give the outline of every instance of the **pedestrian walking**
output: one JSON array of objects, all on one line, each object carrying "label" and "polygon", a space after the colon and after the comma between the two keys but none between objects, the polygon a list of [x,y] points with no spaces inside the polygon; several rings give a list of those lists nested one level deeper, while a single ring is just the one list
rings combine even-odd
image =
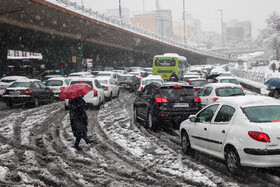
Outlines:
[{"label": "pedestrian walking", "polygon": [[179,79],[175,71],[173,71],[170,77],[170,81],[174,82],[178,82],[179,80]]},{"label": "pedestrian walking", "polygon": [[86,143],[86,144],[94,142],[88,138],[87,133],[87,129],[88,123],[89,121],[86,113],[85,104],[83,97],[77,97],[79,98],[70,99],[69,101],[69,105],[70,121],[73,134],[76,138],[74,145],[74,149],[75,148],[78,150],[82,150],[82,149],[79,145],[81,139],[84,139]]},{"label": "pedestrian walking", "polygon": [[276,66],[277,65],[273,62],[271,66],[271,67],[273,71],[274,72],[275,72]]}]

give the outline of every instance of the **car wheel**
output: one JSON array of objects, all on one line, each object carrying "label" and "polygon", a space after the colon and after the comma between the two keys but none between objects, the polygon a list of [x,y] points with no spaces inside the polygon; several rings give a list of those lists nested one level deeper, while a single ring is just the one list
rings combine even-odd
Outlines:
[{"label": "car wheel", "polygon": [[138,117],[137,114],[137,110],[138,109],[134,108],[134,122],[138,122],[139,121],[137,117]]},{"label": "car wheel", "polygon": [[148,128],[152,130],[152,131],[156,131],[157,127],[157,125],[156,121],[153,117],[150,111],[148,115],[147,124]]},{"label": "car wheel", "polygon": [[186,133],[188,132],[182,132],[181,136],[181,140],[182,152],[184,154],[190,155],[191,151],[191,146],[188,134]]},{"label": "car wheel", "polygon": [[36,98],[35,96],[34,101],[33,103],[34,107],[38,107],[39,105],[39,100],[37,96]]},{"label": "car wheel", "polygon": [[69,110],[69,106],[65,105],[65,110]]},{"label": "car wheel", "polygon": [[54,96],[50,96],[49,103],[52,103],[54,100]]},{"label": "car wheel", "polygon": [[97,108],[99,111],[101,107],[101,103],[100,100],[97,106]]},{"label": "car wheel", "polygon": [[7,107],[12,108],[13,106],[13,101],[12,103],[11,101],[7,103]]},{"label": "car wheel", "polygon": [[237,152],[234,148],[231,148],[227,150],[226,153],[225,158],[226,156],[226,163],[228,170],[230,173],[234,173],[234,174],[239,172],[241,167],[240,160],[239,156]]},{"label": "car wheel", "polygon": [[118,90],[118,92],[116,96],[117,99],[119,96],[120,90]]},{"label": "car wheel", "polygon": [[109,97],[109,101],[113,100],[112,99],[112,92],[111,92]]}]

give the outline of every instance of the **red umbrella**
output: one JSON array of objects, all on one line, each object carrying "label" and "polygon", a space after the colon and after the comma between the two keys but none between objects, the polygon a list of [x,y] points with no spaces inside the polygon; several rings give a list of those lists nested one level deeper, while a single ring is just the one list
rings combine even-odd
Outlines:
[{"label": "red umbrella", "polygon": [[79,83],[81,84],[77,84],[71,85],[62,90],[59,96],[61,100],[62,99],[72,99],[80,97],[85,95],[92,90],[93,90],[88,84],[84,83]]}]

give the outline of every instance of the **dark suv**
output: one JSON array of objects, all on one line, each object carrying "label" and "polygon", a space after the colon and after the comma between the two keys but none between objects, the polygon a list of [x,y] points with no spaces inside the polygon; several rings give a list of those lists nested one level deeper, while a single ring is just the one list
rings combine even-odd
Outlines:
[{"label": "dark suv", "polygon": [[134,75],[130,74],[127,74],[120,76],[118,80],[118,85],[119,83],[120,88],[124,89],[128,89],[131,91],[129,92],[134,92],[138,90],[140,84],[140,80]]},{"label": "dark suv", "polygon": [[145,126],[150,129],[154,131],[161,125],[167,123],[161,123],[166,121],[172,124],[177,128],[179,127],[180,123],[186,119],[192,114],[196,114],[202,107],[201,103],[201,99],[197,97],[193,87],[186,84],[185,83],[171,82],[160,83],[156,82],[152,82],[145,87],[142,92],[139,93],[135,100],[133,105],[134,113],[134,120],[137,121],[141,119],[145,121]]}]

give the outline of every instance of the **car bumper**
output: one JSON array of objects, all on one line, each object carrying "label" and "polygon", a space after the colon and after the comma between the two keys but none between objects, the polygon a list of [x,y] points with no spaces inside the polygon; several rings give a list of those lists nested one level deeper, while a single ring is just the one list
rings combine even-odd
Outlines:
[{"label": "car bumper", "polygon": [[191,115],[196,114],[199,110],[195,111],[187,111],[189,112],[181,111],[160,111],[156,113],[156,116],[157,120],[164,121],[170,121],[172,120],[179,123],[187,119],[188,119],[189,115]]},{"label": "car bumper", "polygon": [[9,102],[16,103],[22,103],[31,102],[33,101],[33,97],[30,97],[30,95],[27,95],[19,97],[7,95],[5,95],[2,97],[2,101],[6,103],[11,103]]},{"label": "car bumper", "polygon": [[264,168],[265,167],[280,167],[280,163],[279,159],[280,155],[280,149],[258,149],[246,148],[242,150],[240,150],[241,154],[240,155],[241,161],[241,165],[245,166],[256,167]]}]

